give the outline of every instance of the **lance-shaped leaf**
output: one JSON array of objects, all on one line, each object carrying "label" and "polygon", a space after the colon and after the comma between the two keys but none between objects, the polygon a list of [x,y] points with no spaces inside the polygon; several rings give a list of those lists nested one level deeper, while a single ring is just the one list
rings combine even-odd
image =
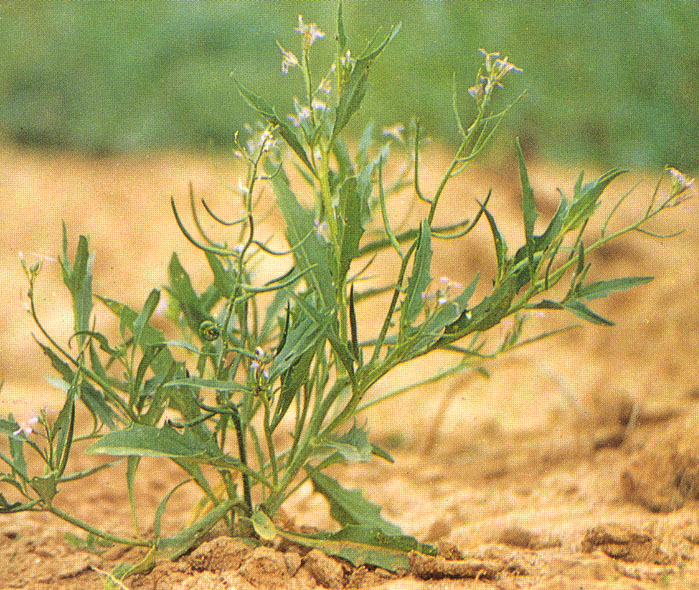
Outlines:
[{"label": "lance-shaped leaf", "polygon": [[153,289],[149,295],[144,306],[133,323],[134,339],[134,347],[139,345],[145,326],[149,321],[156,309],[160,300],[160,291],[157,289]]},{"label": "lance-shaped leaf", "polygon": [[360,193],[360,186],[356,177],[350,177],[343,184],[340,191],[341,240],[339,274],[340,280],[344,280],[350,267],[351,261],[359,255],[359,244],[365,229],[362,224],[366,208],[366,196]]},{"label": "lance-shaped leaf", "polygon": [[205,440],[195,434],[196,427],[187,428],[181,433],[168,425],[160,428],[139,424],[134,424],[126,429],[108,433],[87,447],[86,452],[90,454],[103,454],[116,456],[165,457],[180,461],[189,461],[224,468],[237,470],[267,485],[266,481],[257,473],[238,460],[222,452],[213,440]]},{"label": "lance-shaped leaf", "polygon": [[565,219],[564,226],[566,232],[576,229],[592,215],[599,205],[599,198],[607,186],[616,178],[626,171],[617,169],[612,169],[594,181],[586,184],[583,187],[582,182],[585,172],[581,172],[574,189],[573,201],[570,205]]},{"label": "lance-shaped leaf", "polygon": [[359,490],[349,490],[342,487],[337,481],[314,468],[308,465],[305,467],[314,485],[314,489],[325,497],[329,502],[331,516],[343,526],[350,525],[359,525],[377,529],[387,535],[401,535],[400,528],[384,520],[380,515],[380,507],[366,500]]},{"label": "lance-shaped leaf", "polygon": [[202,457],[215,452],[213,444],[207,444],[193,434],[190,430],[186,429],[181,433],[168,426],[160,428],[138,424],[134,424],[128,428],[106,434],[87,447],[86,452],[90,454],[106,454],[116,456],[138,456],[184,458]]},{"label": "lance-shaped leaf", "polygon": [[416,249],[411,277],[409,279],[405,297],[401,311],[401,325],[409,327],[422,310],[424,306],[424,301],[423,296],[431,280],[430,270],[432,257],[431,238],[431,232],[429,224],[427,220],[423,220],[420,230],[420,234],[418,238],[418,245]]},{"label": "lance-shaped leaf", "polygon": [[408,554],[413,551],[432,556],[437,555],[437,549],[430,545],[418,542],[415,538],[403,535],[389,535],[376,528],[350,525],[335,533],[303,534],[277,529],[277,533],[283,538],[303,546],[319,549],[327,554],[348,560],[356,567],[367,565],[378,567],[394,572],[409,569]]},{"label": "lance-shaped leaf", "polygon": [[[526,166],[518,137],[516,140],[516,148],[518,156],[522,195],[521,208],[522,206],[527,254],[530,261],[530,274],[534,271],[532,262],[534,253],[536,249],[534,237],[534,227],[536,219],[538,216],[533,191],[531,187]],[[530,278],[533,280],[533,274]]]},{"label": "lance-shaped leaf", "polygon": [[262,98],[254,94],[244,87],[234,78],[234,82],[240,94],[250,107],[264,117],[269,124],[277,128],[280,134],[284,140],[297,155],[308,169],[315,175],[315,170],[309,159],[303,146],[294,131],[276,115],[274,108]]},{"label": "lance-shaped leaf", "polygon": [[391,29],[384,41],[374,50],[356,60],[349,78],[341,90],[339,101],[335,111],[335,118],[330,141],[332,143],[349,121],[352,116],[359,108],[367,89],[367,81],[369,69],[375,60],[398,33],[401,27],[400,23]]},{"label": "lance-shaped leaf", "polygon": [[[197,332],[202,322],[213,319],[209,313],[201,297],[197,294],[192,285],[190,277],[180,262],[176,253],[173,253],[168,268],[169,284],[166,290],[176,299],[184,313],[187,323],[192,330]],[[134,320],[134,330],[137,324]]]},{"label": "lance-shaped leaf", "polygon": [[[92,269],[95,255],[89,253],[88,239],[84,236],[80,236],[74,261],[72,265],[67,251],[67,231],[64,223],[63,228],[63,255],[60,261],[64,283],[69,290],[73,301],[74,321],[74,328],[76,332],[89,330],[90,316],[92,308]],[[84,337],[79,337],[81,343]]]},{"label": "lance-shaped leaf", "polygon": [[581,302],[577,300],[574,300],[563,303],[563,307],[582,319],[594,324],[608,326],[614,325],[614,323],[597,314],[591,310]]},{"label": "lance-shaped leaf", "polygon": [[650,276],[635,276],[633,277],[625,277],[591,283],[587,285],[580,287],[577,292],[577,296],[587,300],[605,297],[613,293],[626,290],[641,285],[646,284],[654,279]]},{"label": "lance-shaped leaf", "polygon": [[501,280],[504,276],[508,262],[507,251],[507,245],[504,237],[499,230],[492,214],[482,206],[490,227],[493,237],[498,268],[498,280]]},{"label": "lance-shaped leaf", "polygon": [[287,239],[294,252],[297,268],[304,273],[305,280],[309,287],[317,294],[324,309],[330,309],[334,307],[334,290],[332,277],[330,271],[329,245],[317,233],[312,212],[302,206],[283,178],[276,176],[272,181],[277,202],[284,217],[287,227]]},{"label": "lance-shaped leaf", "polygon": [[373,448],[368,439],[368,434],[366,429],[357,427],[355,423],[351,429],[338,438],[329,439],[324,437],[318,444],[322,447],[326,447],[339,454],[344,460],[354,462],[365,462],[370,461],[373,453]]},{"label": "lance-shaped leaf", "polygon": [[[116,427],[114,421],[117,417],[117,415],[107,402],[103,393],[95,388],[88,380],[82,380],[80,388],[80,398],[95,419],[98,419],[112,430]],[[65,383],[70,384],[74,382],[74,373],[70,366],[56,355],[51,348],[39,342],[38,343],[42,350],[49,358],[54,368],[61,376]]]}]

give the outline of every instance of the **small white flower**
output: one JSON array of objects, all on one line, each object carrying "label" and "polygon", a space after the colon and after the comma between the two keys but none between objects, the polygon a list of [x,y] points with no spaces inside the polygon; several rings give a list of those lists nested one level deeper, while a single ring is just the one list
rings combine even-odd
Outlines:
[{"label": "small white flower", "polygon": [[277,43],[283,57],[281,67],[283,74],[288,74],[290,68],[294,67],[299,66],[299,62],[297,58],[294,53],[286,50],[278,43]]},{"label": "small white flower", "polygon": [[305,120],[310,118],[312,113],[310,108],[306,106],[304,106],[299,109],[298,115],[300,120]]},{"label": "small white flower", "polygon": [[439,305],[443,305],[448,302],[448,298],[444,296],[442,296],[437,299],[438,306]]},{"label": "small white flower", "polygon": [[315,23],[304,24],[302,15],[298,15],[299,26],[293,30],[303,35],[304,39],[304,50],[307,51],[316,39],[325,38],[325,33],[320,30]]},{"label": "small white flower", "polygon": [[403,133],[405,129],[401,123],[397,123],[391,127],[387,127],[382,129],[382,135],[392,137],[397,140],[404,143]]},{"label": "small white flower", "polygon": [[672,193],[677,195],[687,190],[693,186],[695,179],[693,178],[689,178],[684,174],[675,168],[670,166],[669,165],[666,169],[671,179]]},{"label": "small white flower", "polygon": [[39,414],[33,413],[25,422],[20,425],[20,428],[13,432],[13,436],[17,436],[23,432],[27,436],[31,435],[34,431],[34,427],[39,421]]},{"label": "small white flower", "polygon": [[494,69],[498,72],[498,77],[501,78],[511,71],[513,71],[516,73],[521,73],[524,71],[520,68],[519,68],[513,64],[508,62],[508,57],[501,60],[499,59],[495,61]]},{"label": "small white flower", "polygon": [[324,111],[328,108],[326,103],[316,98],[314,98],[312,102],[311,106],[313,110],[319,110]]},{"label": "small white flower", "polygon": [[340,57],[340,62],[343,67],[347,67],[350,66],[355,63],[355,60],[352,58],[350,50],[348,49],[345,54],[345,55]]},{"label": "small white flower", "polygon": [[327,78],[323,78],[320,83],[317,90],[318,92],[322,92],[327,95],[330,95],[332,88],[330,80]]}]

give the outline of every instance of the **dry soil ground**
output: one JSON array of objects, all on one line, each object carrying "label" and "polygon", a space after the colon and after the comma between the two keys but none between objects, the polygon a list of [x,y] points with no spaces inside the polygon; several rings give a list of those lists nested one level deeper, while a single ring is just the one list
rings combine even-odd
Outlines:
[{"label": "dry soil ground", "polygon": [[[238,547],[220,539],[179,564],[162,564],[147,576],[126,580],[126,588],[211,589],[281,586],[304,588],[348,585],[389,588],[699,588],[699,356],[699,228],[696,201],[690,201],[652,225],[658,231],[686,230],[679,238],[658,241],[636,234],[595,254],[596,278],[652,274],[654,283],[593,303],[596,311],[617,321],[614,328],[586,326],[517,352],[488,368],[492,378],[461,377],[410,393],[365,416],[375,438],[389,448],[397,463],[376,462],[339,468],[336,473],[346,487],[361,487],[366,497],[383,506],[383,516],[422,541],[454,544],[480,574],[476,578],[424,579],[414,574],[396,580],[380,572],[350,571],[319,556],[273,552],[241,555]],[[207,276],[199,256],[190,250],[175,226],[169,206],[170,194],[185,206],[188,181],[215,206],[235,208],[207,158],[176,155],[95,159],[0,148],[0,254],[2,315],[0,319],[0,373],[5,381],[0,402],[3,415],[11,411],[21,421],[34,409],[59,404],[59,395],[44,379],[51,369],[30,336],[33,329],[25,310],[26,283],[17,257],[53,256],[61,249],[60,219],[66,222],[72,247],[81,233],[89,234],[95,252],[95,291],[139,307],[152,287],[164,283],[169,254],[176,249],[198,278]],[[68,526],[45,514],[0,515],[0,588],[82,590],[102,587],[101,574],[120,561],[136,561],[139,552],[114,547],[99,555],[70,547],[63,538]],[[472,169],[450,188],[446,210],[458,216],[475,214],[474,200],[493,187],[493,209],[514,249],[521,243],[515,163],[505,173]],[[122,470],[101,473],[92,483],[61,491],[55,502],[84,519],[118,531],[131,532]],[[436,275],[465,283],[481,268],[484,286],[492,269],[492,243],[485,228],[456,245],[438,246]],[[57,264],[47,262],[38,285],[39,311],[49,329],[60,336],[68,334],[71,322]],[[570,193],[578,172],[533,164],[530,172],[544,222],[557,204],[556,186]],[[332,527],[323,499],[303,487],[285,509],[297,525]],[[143,473],[138,498],[151,509],[181,474],[154,461]],[[604,204],[607,208],[638,179],[644,180],[620,216],[627,220],[642,211],[655,180],[638,172],[614,182]],[[447,359],[438,357],[399,370],[380,387],[387,390],[436,368]],[[174,528],[188,518],[189,495],[176,494],[164,526]],[[532,319],[532,333],[570,321],[553,314]],[[424,183],[428,189],[445,160],[432,155]],[[266,231],[279,234],[279,221],[272,215]],[[236,183],[235,173],[224,172],[227,181]],[[75,468],[89,461],[77,458]]]}]

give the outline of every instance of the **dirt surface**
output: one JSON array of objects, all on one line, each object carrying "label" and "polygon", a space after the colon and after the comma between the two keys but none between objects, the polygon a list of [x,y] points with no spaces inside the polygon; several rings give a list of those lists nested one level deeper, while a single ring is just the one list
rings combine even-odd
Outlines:
[{"label": "dirt surface", "polygon": [[[407,394],[365,416],[374,439],[388,448],[396,460],[394,466],[379,461],[337,468],[334,473],[346,487],[361,488],[368,499],[383,506],[382,515],[422,541],[441,545],[442,558],[431,560],[411,555],[411,572],[400,577],[381,570],[353,569],[322,554],[278,545],[253,550],[230,538],[213,538],[177,563],[160,563],[150,574],[127,579],[125,587],[133,589],[316,588],[533,588],[590,589],[687,588],[699,586],[699,338],[699,228],[696,201],[690,201],[652,226],[657,231],[687,230],[679,238],[658,241],[636,234],[593,255],[597,279],[623,275],[655,275],[654,283],[592,304],[596,311],[617,321],[611,329],[587,326],[521,350],[488,366],[491,378],[464,376]],[[0,148],[0,254],[2,315],[0,319],[0,374],[4,380],[0,409],[21,420],[45,405],[55,409],[61,397],[44,379],[51,369],[30,336],[35,331],[25,310],[26,284],[18,259],[20,251],[30,263],[38,255],[55,257],[61,245],[60,219],[66,222],[72,248],[80,233],[89,234],[96,253],[94,290],[140,308],[151,288],[164,282],[169,254],[176,249],[200,285],[206,277],[205,267],[178,232],[169,207],[170,194],[185,208],[188,182],[218,210],[235,217],[235,207],[220,180],[237,184],[237,175],[224,167],[222,180],[206,158],[177,155],[94,160]],[[79,532],[48,514],[0,515],[0,588],[83,590],[102,587],[103,574],[121,562],[135,563],[143,553],[116,546],[94,553],[70,546],[64,533]],[[450,188],[445,209],[455,216],[474,216],[474,201],[493,187],[493,210],[513,250],[521,243],[515,163],[504,173],[473,168]],[[65,488],[55,500],[61,508],[115,532],[133,534],[121,467],[98,474],[90,483]],[[466,284],[480,268],[484,286],[492,272],[492,242],[485,227],[458,244],[437,245],[435,275]],[[70,333],[71,322],[57,264],[47,260],[38,285],[39,312],[49,330],[60,338]],[[530,171],[543,224],[557,205],[556,186],[570,194],[577,172],[532,164]],[[152,459],[142,471],[137,497],[151,517],[163,495],[183,477],[177,469]],[[286,517],[297,525],[333,529],[324,500],[303,486],[285,507]],[[644,181],[621,214],[622,221],[642,211],[655,180],[638,172],[613,182],[610,194],[622,195],[639,178]],[[403,367],[376,388],[385,392],[447,363],[445,356]],[[173,497],[163,527],[172,532],[188,520],[194,492],[185,487]],[[531,319],[531,333],[570,323],[571,318],[551,314]],[[427,156],[424,191],[433,185],[444,160]],[[280,239],[278,218],[270,216],[266,231]],[[75,469],[93,464],[76,454]],[[607,195],[602,206],[608,210],[615,200]]]}]

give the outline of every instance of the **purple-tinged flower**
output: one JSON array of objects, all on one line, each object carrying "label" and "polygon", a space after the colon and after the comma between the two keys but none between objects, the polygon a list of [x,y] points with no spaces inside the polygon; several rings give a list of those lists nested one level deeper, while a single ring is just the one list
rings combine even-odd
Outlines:
[{"label": "purple-tinged flower", "polygon": [[17,430],[13,432],[13,436],[17,436],[23,433],[27,436],[31,435],[34,431],[34,426],[38,423],[40,418],[37,413],[33,413],[25,422],[23,422]]},{"label": "purple-tinged flower", "polygon": [[522,74],[523,70],[513,64],[508,62],[508,56],[503,59],[496,60],[493,68],[498,74],[498,78],[501,78],[511,71]]},{"label": "purple-tinged flower", "polygon": [[320,83],[318,87],[317,92],[322,92],[327,95],[329,96],[331,92],[332,88],[331,81],[327,78],[323,78]]},{"label": "purple-tinged flower", "polygon": [[278,43],[277,44],[283,56],[281,67],[283,74],[288,74],[290,68],[294,67],[299,66],[299,62],[297,58],[294,53],[286,50]]},{"label": "purple-tinged flower", "polygon": [[323,111],[327,110],[328,107],[326,103],[319,99],[315,98],[312,101],[312,102],[311,106],[313,110],[319,110]]},{"label": "purple-tinged flower", "polygon": [[298,18],[299,26],[293,30],[303,35],[304,39],[304,51],[307,51],[316,40],[325,37],[325,33],[320,30],[315,23],[305,24],[301,14]]},{"label": "purple-tinged flower", "polygon": [[403,135],[405,128],[400,122],[390,127],[382,128],[382,135],[392,137],[397,140],[404,143],[405,141]]},{"label": "purple-tinged flower", "polygon": [[684,174],[675,168],[669,166],[665,168],[670,177],[671,185],[671,193],[670,197],[666,203],[666,206],[675,207],[694,197],[696,191],[694,187],[695,178],[689,178]]}]

